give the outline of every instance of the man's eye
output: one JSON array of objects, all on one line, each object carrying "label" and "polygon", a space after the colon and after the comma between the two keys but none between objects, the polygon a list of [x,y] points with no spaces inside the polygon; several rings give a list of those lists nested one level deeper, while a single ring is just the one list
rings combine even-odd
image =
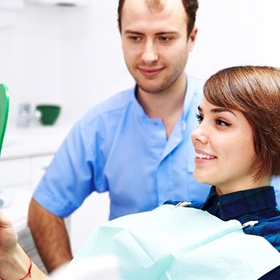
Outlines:
[{"label": "man's eye", "polygon": [[140,37],[138,36],[130,36],[129,39],[136,42],[140,40]]},{"label": "man's eye", "polygon": [[164,42],[168,42],[172,39],[169,37],[165,37],[163,36],[159,38],[161,42],[162,41]]}]

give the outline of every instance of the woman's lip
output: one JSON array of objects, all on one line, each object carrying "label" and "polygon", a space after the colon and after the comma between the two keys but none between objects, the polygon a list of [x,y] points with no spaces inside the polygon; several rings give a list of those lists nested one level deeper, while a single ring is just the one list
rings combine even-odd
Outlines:
[{"label": "woman's lip", "polygon": [[217,157],[212,155],[212,154],[207,153],[201,150],[196,149],[195,152],[196,150],[196,155],[194,160],[196,164],[210,162],[216,159],[217,159]]}]

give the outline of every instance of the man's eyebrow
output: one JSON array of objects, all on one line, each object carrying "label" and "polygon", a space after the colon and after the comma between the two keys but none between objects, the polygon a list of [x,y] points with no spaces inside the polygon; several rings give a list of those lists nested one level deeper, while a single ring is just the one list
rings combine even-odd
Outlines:
[{"label": "man's eyebrow", "polygon": [[[166,31],[158,32],[154,35],[158,36],[171,35],[175,35],[179,33],[175,31],[173,31],[169,30],[171,31]],[[129,30],[125,30],[125,32],[123,33],[127,34],[142,35],[144,35],[144,33],[137,31]]]},{"label": "man's eyebrow", "polygon": [[141,35],[143,35],[143,33],[131,30],[127,30],[123,33],[128,34]]},{"label": "man's eyebrow", "polygon": [[[214,108],[210,110],[210,112],[215,113],[228,112],[233,114],[234,115],[235,115],[231,110],[223,107],[216,107],[218,108]],[[198,110],[199,112],[203,112],[202,108],[199,106],[198,105]]]},{"label": "man's eyebrow", "polygon": [[173,31],[169,30],[171,31],[164,31],[156,33],[157,36],[164,35],[175,35],[179,33],[177,31]]}]

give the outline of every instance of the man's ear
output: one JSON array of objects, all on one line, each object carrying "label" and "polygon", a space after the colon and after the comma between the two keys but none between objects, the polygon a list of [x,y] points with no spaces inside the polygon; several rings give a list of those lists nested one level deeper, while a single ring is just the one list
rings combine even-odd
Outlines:
[{"label": "man's ear", "polygon": [[188,37],[188,43],[187,41],[189,50],[190,53],[193,49],[197,35],[198,29],[195,25],[192,31]]}]

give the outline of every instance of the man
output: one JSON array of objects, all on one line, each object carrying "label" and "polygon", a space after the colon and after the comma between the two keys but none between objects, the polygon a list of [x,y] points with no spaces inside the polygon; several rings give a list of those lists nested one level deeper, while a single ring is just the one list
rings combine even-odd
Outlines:
[{"label": "man", "polygon": [[194,152],[189,133],[197,126],[196,115],[197,107],[202,98],[203,82],[187,76],[184,71],[189,55],[193,48],[198,30],[194,27],[198,1],[166,0],[120,0],[118,9],[119,19],[119,27],[126,65],[136,82],[135,88],[120,93],[91,109],[74,127],[57,153],[35,192],[29,208],[29,225],[39,252],[49,272],[72,259],[69,239],[63,220],[79,207],[91,192],[110,192],[110,219],[133,213],[151,210],[169,200],[204,201],[209,189],[192,178]]}]

